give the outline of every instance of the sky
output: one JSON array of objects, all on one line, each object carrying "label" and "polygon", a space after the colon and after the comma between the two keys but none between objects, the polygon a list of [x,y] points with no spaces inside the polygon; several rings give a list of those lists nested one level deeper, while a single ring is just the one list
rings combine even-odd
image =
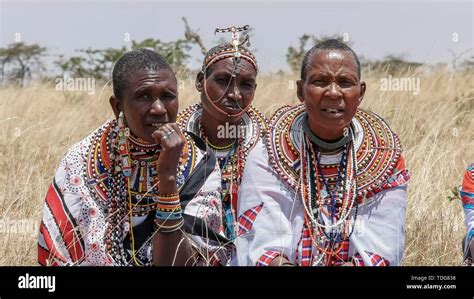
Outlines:
[{"label": "sky", "polygon": [[[18,39],[27,43],[38,43],[49,48],[51,54],[74,55],[76,49],[130,46],[125,37],[139,41],[148,38],[157,38],[164,41],[172,41],[184,37],[184,24],[181,18],[186,17],[191,27],[201,35],[208,48],[214,46],[220,36],[214,36],[214,28],[249,25],[254,29],[251,38],[251,47],[257,57],[260,69],[265,73],[287,68],[285,55],[289,45],[297,46],[299,37],[306,33],[318,36],[338,34],[347,36],[357,54],[369,59],[380,59],[389,54],[401,55],[408,60],[424,63],[434,63],[451,59],[453,54],[458,55],[473,48],[473,1],[419,1],[264,1],[260,0],[208,1],[105,1],[100,1],[0,0],[0,47],[4,47]],[[203,58],[198,49],[194,47],[189,65],[197,67]],[[230,35],[222,35],[228,39]]]}]

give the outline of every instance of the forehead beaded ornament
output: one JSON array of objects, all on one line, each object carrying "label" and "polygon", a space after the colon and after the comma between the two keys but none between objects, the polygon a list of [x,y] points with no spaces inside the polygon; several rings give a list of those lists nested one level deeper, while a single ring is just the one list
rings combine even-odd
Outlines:
[{"label": "forehead beaded ornament", "polygon": [[205,59],[203,65],[202,69],[204,73],[212,64],[223,59],[228,58],[233,58],[234,71],[238,74],[239,68],[238,64],[240,63],[241,59],[243,59],[251,63],[254,68],[258,71],[258,68],[255,56],[243,47],[245,43],[248,48],[250,45],[249,35],[245,35],[244,39],[240,39],[240,32],[244,32],[249,29],[249,25],[246,25],[242,27],[237,27],[233,26],[228,28],[222,29],[216,28],[214,33],[223,33],[230,32],[232,36],[231,37],[231,41],[222,45],[218,46],[217,50],[213,53],[208,54]]},{"label": "forehead beaded ornament", "polygon": [[[219,108],[215,103],[220,102],[230,87],[232,80],[236,78],[240,71],[243,68],[240,63],[242,59],[250,63],[254,68],[257,73],[258,71],[257,62],[255,56],[246,49],[243,45],[245,44],[250,47],[249,35],[245,35],[241,40],[240,33],[249,30],[249,24],[242,27],[236,27],[234,26],[222,29],[216,28],[214,33],[231,33],[231,41],[223,44],[215,48],[211,53],[207,54],[203,62],[202,71],[204,75],[204,92],[207,98],[217,111],[228,116],[238,117],[244,114],[248,107],[240,107],[241,111],[235,114],[228,113]],[[211,66],[217,62],[228,58],[232,58],[233,64],[231,77],[224,92],[218,99],[214,100],[211,99],[207,91],[207,71]]]}]

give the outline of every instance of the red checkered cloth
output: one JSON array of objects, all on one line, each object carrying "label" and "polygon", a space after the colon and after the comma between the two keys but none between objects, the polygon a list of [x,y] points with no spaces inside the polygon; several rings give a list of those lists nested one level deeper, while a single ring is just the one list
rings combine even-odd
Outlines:
[{"label": "red checkered cloth", "polygon": [[240,216],[238,218],[238,226],[239,224],[238,230],[238,234],[239,236],[246,233],[250,231],[257,216],[263,207],[263,203],[260,204],[246,211]]},{"label": "red checkered cloth", "polygon": [[[313,244],[310,237],[310,231],[305,224],[304,224],[300,239],[299,244],[301,244],[301,255],[297,250],[296,255],[297,264],[304,266],[311,266],[313,258]],[[331,262],[331,265],[336,266],[341,265],[348,261],[349,242],[350,241],[346,240],[341,243],[342,248],[338,255],[333,258],[333,262]]]},{"label": "red checkered cloth", "polygon": [[[390,266],[390,262],[379,255],[368,251],[364,251],[369,255],[372,266]],[[352,259],[356,267],[357,266],[366,266],[360,254],[355,254]]]},{"label": "red checkered cloth", "polygon": [[281,256],[287,259],[289,259],[279,251],[273,251],[269,250],[271,251],[266,251],[259,259],[257,262],[256,266],[269,266],[272,261],[279,256]]},{"label": "red checkered cloth", "polygon": [[307,227],[305,223],[302,232],[300,241],[302,250],[301,251],[301,257],[298,256],[298,260],[300,265],[303,266],[311,266],[312,262],[312,253],[313,249],[312,242],[310,236],[310,231]]}]

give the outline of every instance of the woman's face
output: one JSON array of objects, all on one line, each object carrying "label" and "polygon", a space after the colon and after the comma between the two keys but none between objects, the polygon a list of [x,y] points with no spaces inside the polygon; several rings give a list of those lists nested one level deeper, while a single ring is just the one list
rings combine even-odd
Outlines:
[{"label": "woman's face", "polygon": [[358,77],[357,66],[352,53],[346,51],[336,50],[323,50],[313,54],[310,60],[310,64],[307,71],[306,78],[298,81],[298,96],[301,101],[305,103],[307,113],[310,127],[322,138],[331,139],[339,138],[344,130],[351,122],[364,95],[366,87],[365,82],[360,82]]},{"label": "woman's face", "polygon": [[133,135],[151,143],[155,142],[152,133],[165,123],[175,122],[177,115],[179,106],[178,102],[177,81],[172,71],[168,69],[152,70],[143,69],[133,73],[129,78],[123,94],[123,99],[118,99],[113,96],[110,101],[116,117],[122,110],[125,116],[126,123]]},{"label": "woman's face", "polygon": [[[239,72],[233,77],[234,63],[232,58],[227,58],[213,64],[207,71],[207,78],[204,78],[204,74],[199,73],[196,82],[196,88],[201,94],[201,101],[204,109],[221,122],[227,122],[234,123],[240,120],[241,115],[237,115],[243,110],[246,110],[253,100],[257,84],[256,83],[257,72],[251,63],[243,59],[241,59],[238,65]],[[210,102],[211,100],[217,107],[225,112],[225,114],[216,109]],[[206,79],[206,87],[208,98],[204,91],[204,80]]]}]

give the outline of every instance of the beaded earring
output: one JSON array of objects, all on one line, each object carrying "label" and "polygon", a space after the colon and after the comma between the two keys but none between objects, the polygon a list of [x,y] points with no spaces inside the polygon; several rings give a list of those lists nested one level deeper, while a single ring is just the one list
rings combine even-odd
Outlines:
[{"label": "beaded earring", "polygon": [[129,128],[125,124],[125,117],[123,111],[121,111],[118,118],[118,124],[119,128],[118,137],[118,151],[122,164],[121,169],[125,177],[131,177],[131,167],[129,150],[128,145],[127,138],[130,134]]}]

